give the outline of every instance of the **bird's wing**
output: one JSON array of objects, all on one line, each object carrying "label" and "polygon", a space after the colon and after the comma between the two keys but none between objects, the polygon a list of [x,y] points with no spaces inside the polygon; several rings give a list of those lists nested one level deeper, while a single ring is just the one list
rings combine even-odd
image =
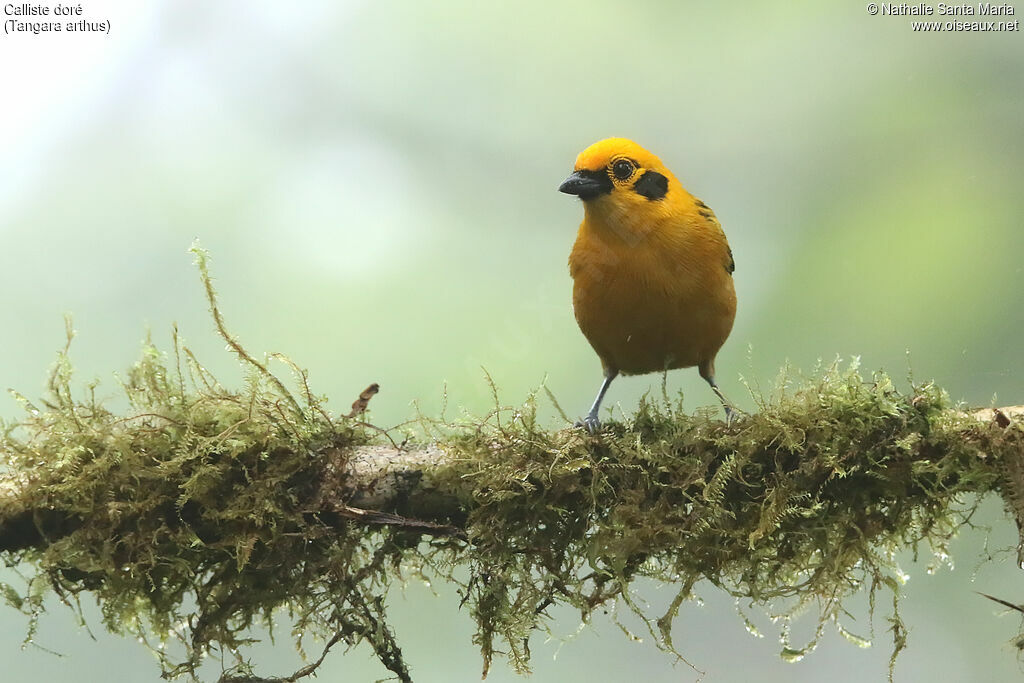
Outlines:
[{"label": "bird's wing", "polygon": [[700,199],[695,200],[698,213],[709,223],[713,225],[721,236],[722,240],[726,247],[727,258],[723,265],[730,274],[734,273],[735,269],[735,263],[732,252],[726,241],[724,233],[718,220],[712,209]]}]

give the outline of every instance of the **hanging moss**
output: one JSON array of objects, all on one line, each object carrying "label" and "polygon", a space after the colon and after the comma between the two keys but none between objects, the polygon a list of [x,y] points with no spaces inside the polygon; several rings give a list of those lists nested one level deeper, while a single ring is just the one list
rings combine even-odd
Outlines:
[{"label": "hanging moss", "polygon": [[[730,427],[663,402],[643,401],[627,423],[614,423],[596,439],[574,429],[550,432],[537,425],[530,405],[513,422],[499,426],[497,418],[452,443],[467,458],[461,475],[472,480],[474,505],[467,527],[476,551],[471,589],[485,662],[500,638],[517,668],[526,671],[528,652],[522,645],[539,623],[545,605],[571,603],[585,620],[597,606],[616,600],[637,612],[664,649],[672,650],[671,627],[678,610],[701,578],[781,619],[785,642],[791,617],[809,611],[818,615],[819,627],[811,643],[783,645],[783,657],[796,661],[813,648],[827,623],[860,645],[866,641],[842,627],[843,600],[861,590],[870,592],[873,613],[876,592],[885,589],[895,601],[891,619],[894,657],[905,645],[906,632],[897,609],[903,574],[893,558],[905,548],[947,555],[949,541],[982,500],[977,494],[1000,488],[999,453],[1022,454],[1022,431],[986,426],[956,408],[943,391],[927,383],[902,394],[883,373],[864,379],[853,365],[845,369],[830,365],[813,378],[800,379]],[[649,614],[630,599],[630,585],[642,576],[679,589],[666,614]]]},{"label": "hanging moss", "polygon": [[[106,628],[151,643],[166,677],[196,677],[203,656],[215,652],[227,660],[221,681],[261,681],[245,657],[255,630],[283,609],[292,623],[298,648],[312,635],[332,645],[366,643],[398,680],[411,678],[387,618],[386,588],[412,571],[460,584],[486,670],[500,650],[518,671],[528,672],[530,636],[545,627],[550,607],[570,604],[585,622],[595,610],[615,605],[637,612],[661,647],[673,653],[671,625],[696,582],[704,580],[781,619],[784,639],[791,616],[811,610],[820,625],[811,643],[784,644],[783,657],[799,660],[830,623],[857,643],[841,624],[844,599],[860,591],[889,593],[893,657],[905,646],[906,632],[897,609],[902,574],[893,557],[902,548],[941,553],[987,491],[1011,493],[1006,464],[1024,457],[1024,429],[976,421],[931,383],[898,390],[882,372],[865,379],[854,365],[822,367],[813,377],[780,380],[777,391],[729,427],[705,414],[687,415],[680,402],[644,400],[626,422],[610,422],[598,436],[539,424],[535,399],[468,423],[423,425],[444,457],[415,473],[412,485],[432,490],[430,506],[407,496],[364,524],[345,472],[351,454],[388,440],[359,417],[332,417],[293,364],[295,393],[228,333],[217,307],[203,252],[196,252],[218,330],[248,371],[243,390],[225,389],[175,337],[169,357],[149,343],[121,385],[131,407],[125,416],[108,411],[87,386],[84,397],[73,391],[69,352],[60,353],[45,402],[23,401],[25,416],[4,426],[0,447],[0,546],[8,563],[28,568],[27,589],[2,586],[8,603],[30,616],[29,637],[51,591],[75,610],[83,591],[96,595]],[[643,577],[674,586],[677,594],[665,614],[650,614],[632,598],[635,582]],[[306,667],[281,681],[312,674],[322,656]]]},{"label": "hanging moss", "polygon": [[[27,414],[17,423],[4,425],[0,451],[10,492],[0,497],[0,520],[17,521],[4,527],[9,563],[22,563],[33,570],[24,595],[4,585],[7,601],[31,617],[30,639],[49,590],[75,609],[80,593],[92,592],[101,605],[104,625],[112,632],[136,636],[153,645],[166,676],[194,675],[203,657],[216,648],[231,661],[224,680],[243,680],[252,673],[243,653],[254,625],[270,623],[273,610],[288,608],[297,634],[307,633],[353,643],[368,639],[382,662],[404,681],[409,674],[390,631],[380,593],[405,551],[386,530],[367,530],[331,514],[320,499],[349,448],[368,442],[367,431],[345,420],[334,421],[309,389],[304,372],[295,370],[301,399],[294,398],[281,381],[226,332],[216,305],[203,251],[196,251],[217,327],[248,371],[242,391],[225,389],[175,337],[170,360],[149,343],[121,385],[132,409],[126,417],[105,409],[90,386],[84,399],[75,398],[67,348],[59,357],[49,382],[49,397],[38,406],[22,398]],[[185,654],[176,661],[159,643],[179,641]]]}]

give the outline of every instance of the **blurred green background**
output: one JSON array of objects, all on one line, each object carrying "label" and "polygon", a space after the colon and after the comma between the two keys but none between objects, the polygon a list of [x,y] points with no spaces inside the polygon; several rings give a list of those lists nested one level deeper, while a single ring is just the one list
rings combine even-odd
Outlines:
[{"label": "blurred green background", "polygon": [[[230,383],[241,373],[213,330],[187,248],[196,236],[210,250],[227,323],[252,351],[282,351],[309,370],[314,387],[341,412],[369,382],[380,382],[372,419],[383,426],[438,411],[446,385],[450,406],[481,414],[492,404],[482,367],[494,378],[504,403],[518,403],[543,381],[573,415],[585,412],[599,381],[599,363],[573,321],[566,259],[583,212],[577,201],[555,191],[581,149],[607,135],[629,136],[657,153],[693,193],[715,208],[735,251],[739,317],[717,364],[721,387],[743,407],[752,406],[739,377],[768,386],[785,360],[809,370],[819,358],[860,355],[865,369],[938,381],[956,398],[978,405],[1023,403],[1024,267],[1024,48],[1020,33],[915,33],[906,17],[869,16],[861,3],[474,2],[136,3],[95,1],[85,11],[112,22],[111,35],[0,36],[3,102],[0,106],[0,384],[36,397],[63,338],[63,313],[72,313],[78,334],[72,349],[80,380],[101,379],[101,393],[116,397],[114,373],[130,365],[148,328],[166,349],[173,321],[206,364]],[[1021,675],[1012,639],[1020,623],[974,593],[975,589],[1021,601],[1021,577],[1008,553],[975,572],[986,537],[978,530],[953,544],[958,567],[927,574],[928,552],[908,557],[904,617],[912,629],[896,680],[1013,680]],[[708,681],[884,680],[890,650],[885,603],[875,621],[875,646],[862,651],[831,632],[816,652],[795,666],[778,660],[774,626],[758,616],[767,638],[751,638],[726,597],[703,585],[704,606],[687,605],[676,625],[675,642]],[[156,681],[156,663],[141,645],[105,634],[94,617],[95,641],[60,609],[44,620],[36,642],[67,656],[20,648],[26,620],[10,609],[0,612],[5,680]],[[562,610],[550,641],[533,638],[535,681],[695,680],[699,675],[646,643],[631,643],[608,618],[576,634],[579,618]],[[414,584],[392,595],[398,634],[418,681],[476,680],[481,669],[469,619],[448,587]],[[375,680],[386,673],[364,648],[329,656],[319,680]],[[297,664],[285,631],[257,654],[266,674],[288,674]],[[667,380],[692,409],[716,402],[694,371],[676,371]],[[628,412],[659,376],[618,379],[609,403]],[[1012,545],[1016,532],[993,499],[985,507],[992,551]],[[863,608],[846,625],[863,635],[870,631]],[[518,680],[501,660],[488,680]],[[658,605],[668,591],[648,585],[643,595]],[[0,416],[16,419],[19,406],[5,397]]]}]

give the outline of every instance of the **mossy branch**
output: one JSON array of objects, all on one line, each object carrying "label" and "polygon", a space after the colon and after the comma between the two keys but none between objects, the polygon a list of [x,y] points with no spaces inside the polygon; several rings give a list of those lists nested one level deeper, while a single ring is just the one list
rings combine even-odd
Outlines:
[{"label": "mossy branch", "polygon": [[[409,670],[387,618],[387,587],[415,573],[456,583],[476,627],[485,672],[500,647],[519,671],[528,671],[530,635],[545,628],[552,605],[571,605],[585,622],[596,609],[617,606],[638,613],[660,647],[672,653],[671,624],[701,579],[781,619],[784,637],[791,617],[813,607],[821,629],[831,623],[853,640],[842,624],[844,599],[858,591],[889,591],[897,603],[903,575],[893,557],[901,549],[925,547],[941,556],[987,492],[1001,495],[1017,520],[1024,520],[1024,407],[967,411],[932,384],[914,384],[902,392],[882,372],[865,379],[856,368],[823,367],[813,378],[781,378],[772,397],[758,397],[758,410],[728,426],[706,414],[688,415],[677,402],[644,400],[627,422],[611,422],[596,437],[571,428],[549,429],[537,419],[536,399],[459,424],[425,424],[420,440],[396,445],[353,409],[349,417],[332,417],[296,368],[297,396],[226,332],[202,254],[198,259],[218,330],[250,370],[244,391],[226,390],[174,336],[172,362],[149,343],[122,385],[132,408],[123,416],[109,411],[89,391],[76,399],[66,350],[59,355],[47,399],[38,405],[19,396],[27,412],[19,422],[0,425],[0,550],[8,564],[27,568],[26,587],[0,586],[8,603],[30,616],[30,638],[49,592],[77,611],[79,594],[89,591],[99,600],[106,628],[151,642],[166,675],[199,677],[202,656],[218,649],[227,661],[221,681],[296,680],[312,673],[334,644],[365,642],[398,680],[410,680]],[[287,609],[298,649],[310,635],[325,641],[311,664],[284,678],[259,678],[245,656],[254,629]],[[676,597],[664,614],[648,614],[633,597],[637,580],[645,577],[676,586]],[[894,657],[905,644],[905,630],[897,610],[890,616]],[[796,660],[818,640],[803,646],[785,644],[783,656]]]}]

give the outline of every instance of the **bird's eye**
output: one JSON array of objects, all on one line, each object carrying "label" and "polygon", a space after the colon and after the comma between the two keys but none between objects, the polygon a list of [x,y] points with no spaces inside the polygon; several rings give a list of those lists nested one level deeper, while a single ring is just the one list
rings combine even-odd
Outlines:
[{"label": "bird's eye", "polygon": [[628,160],[623,159],[614,163],[612,170],[616,178],[620,180],[626,180],[634,173],[635,168],[632,162]]}]

